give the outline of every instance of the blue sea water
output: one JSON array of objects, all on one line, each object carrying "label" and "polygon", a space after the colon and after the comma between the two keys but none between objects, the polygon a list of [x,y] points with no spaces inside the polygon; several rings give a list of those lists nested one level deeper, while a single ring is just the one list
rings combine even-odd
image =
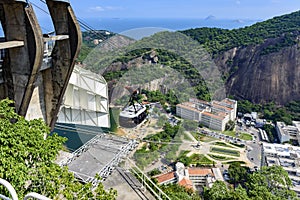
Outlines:
[{"label": "blue sea water", "polygon": [[214,19],[210,20],[200,19],[167,19],[145,18],[90,18],[88,19],[84,19],[85,22],[95,29],[102,30],[107,30],[116,33],[121,33],[128,30],[140,28],[153,27],[172,30],[184,30],[192,28],[209,27],[214,27],[228,29],[233,29],[248,26],[254,24],[260,20],[242,20],[220,19]]},{"label": "blue sea water", "polygon": [[[134,29],[145,28],[149,28],[149,27],[176,31],[179,30],[184,30],[193,28],[208,27],[214,27],[227,29],[231,29],[243,27],[251,25],[259,21],[260,20],[248,20],[214,19],[207,20],[205,19],[178,19],[172,18],[168,19],[150,18],[85,18],[81,19],[82,18],[78,19],[83,22],[95,30],[107,30],[116,33],[120,33]],[[39,22],[42,29],[43,33],[51,32],[55,29],[49,17],[44,19],[39,19]],[[0,29],[0,36],[4,36],[2,28]],[[82,28],[83,32],[87,29]]]}]

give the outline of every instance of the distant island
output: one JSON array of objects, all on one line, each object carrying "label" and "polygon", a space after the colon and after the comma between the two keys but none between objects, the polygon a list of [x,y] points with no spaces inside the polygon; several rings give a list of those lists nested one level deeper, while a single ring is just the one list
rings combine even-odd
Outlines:
[{"label": "distant island", "polygon": [[216,16],[212,15],[210,15],[206,17],[205,20],[216,20],[217,19]]}]

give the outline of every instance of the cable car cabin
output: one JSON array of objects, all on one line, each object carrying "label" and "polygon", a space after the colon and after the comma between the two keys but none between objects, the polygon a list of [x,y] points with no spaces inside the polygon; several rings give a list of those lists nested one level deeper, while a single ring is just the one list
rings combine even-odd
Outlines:
[{"label": "cable car cabin", "polygon": [[139,124],[147,117],[146,108],[144,105],[136,104],[133,107],[133,105],[126,107],[121,112],[119,116],[119,125],[125,128],[132,128],[138,125]]}]

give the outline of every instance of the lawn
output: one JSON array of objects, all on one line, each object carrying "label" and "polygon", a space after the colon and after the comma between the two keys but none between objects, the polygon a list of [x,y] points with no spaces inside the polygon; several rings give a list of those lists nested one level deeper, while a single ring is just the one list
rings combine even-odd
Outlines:
[{"label": "lawn", "polygon": [[236,132],[234,131],[224,131],[223,134],[226,135],[234,137],[238,137],[236,135]]},{"label": "lawn", "polygon": [[238,163],[242,165],[243,164],[247,164],[243,161],[228,161],[230,162],[225,162],[222,164],[231,164]]},{"label": "lawn", "polygon": [[240,156],[240,152],[235,150],[226,149],[215,147],[211,147],[210,151],[216,153],[228,155],[238,157]]},{"label": "lawn", "polygon": [[253,139],[252,135],[251,135],[247,133],[240,133],[240,139],[246,140],[250,140],[249,141]]},{"label": "lawn", "polygon": [[233,159],[225,156],[216,155],[212,154],[208,154],[210,157],[216,160],[222,161],[231,160]]},{"label": "lawn", "polygon": [[189,137],[190,136],[186,133],[183,134],[183,139],[187,141],[194,141]]},{"label": "lawn", "polygon": [[214,164],[214,161],[211,160],[206,156],[202,154],[192,154],[192,155],[188,157],[187,154],[191,151],[181,151],[179,155],[178,160],[184,164],[185,166],[189,166],[191,164],[198,165],[196,166],[210,165]]},{"label": "lawn", "polygon": [[218,141],[214,143],[213,144],[213,145],[226,147],[230,148],[234,148],[234,147],[223,142],[218,142]]},{"label": "lawn", "polygon": [[246,146],[243,144],[231,143],[231,142],[229,143],[240,148],[244,148]]},{"label": "lawn", "polygon": [[200,137],[200,141],[203,142],[208,142],[217,140],[216,138],[208,136],[204,134],[196,132],[191,132],[191,133],[196,140],[199,140],[199,135]]},{"label": "lawn", "polygon": [[209,165],[214,163],[213,161],[208,158],[204,155],[200,154],[192,154],[190,157],[192,161],[191,164],[204,165]]},{"label": "lawn", "polygon": [[226,135],[239,138],[239,139],[246,140],[252,140],[252,135],[247,133],[239,133],[238,136],[237,136],[235,131],[224,131],[223,134]]}]

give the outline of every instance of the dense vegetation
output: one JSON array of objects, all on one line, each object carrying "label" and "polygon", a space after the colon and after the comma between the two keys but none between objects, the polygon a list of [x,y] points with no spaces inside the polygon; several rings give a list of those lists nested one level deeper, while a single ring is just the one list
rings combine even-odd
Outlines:
[{"label": "dense vegetation", "polygon": [[[129,66],[118,70],[108,70],[103,73],[104,78],[108,81],[119,81],[128,82],[132,85],[143,85],[157,79],[166,77],[175,82],[164,82],[166,88],[169,89],[170,86],[175,89],[181,93],[189,94],[194,93],[199,99],[210,100],[210,95],[207,86],[201,77],[199,70],[193,66],[190,62],[172,52],[166,50],[158,49],[145,48],[141,49],[135,49],[117,58],[113,61],[112,65],[119,62],[126,66],[131,60],[131,62],[135,59],[141,58],[145,61],[151,60],[151,56],[154,52],[158,59],[154,65],[149,65],[145,64],[140,68],[135,68],[133,71]],[[152,37],[161,38],[163,41],[163,36],[159,35],[163,33],[159,33]],[[176,81],[181,82],[181,84],[177,84],[177,88],[173,85]],[[182,84],[182,80],[183,78],[187,80],[186,84],[189,85]],[[97,71],[99,69],[96,68],[91,70]],[[144,45],[148,46],[147,44]]]},{"label": "dense vegetation", "polygon": [[182,33],[186,34],[190,36],[196,40],[205,47],[207,51],[213,54],[217,54],[223,51],[231,49],[235,47],[245,46],[249,45],[262,43],[265,39],[270,38],[281,38],[281,42],[275,45],[267,47],[264,52],[265,54],[278,51],[279,49],[283,47],[292,45],[296,43],[296,33],[300,31],[299,23],[300,19],[300,12],[298,11],[293,13],[277,17],[261,22],[254,24],[254,25],[238,29],[229,30],[217,28],[199,28],[182,31]]},{"label": "dense vegetation", "polygon": [[292,101],[286,105],[284,106],[278,106],[273,103],[273,102],[262,105],[258,104],[254,104],[246,100],[240,100],[242,101],[238,101],[238,112],[246,113],[257,112],[258,112],[262,115],[259,117],[272,121],[276,122],[277,121],[282,121],[286,123],[287,124],[292,124],[292,121],[299,121],[300,119],[300,101]]},{"label": "dense vegetation", "polygon": [[113,33],[106,34],[106,31],[102,30],[98,30],[100,31],[86,31],[82,32],[82,36],[83,40],[79,55],[77,59],[78,62],[80,62],[84,61],[87,56],[87,55],[98,45],[94,43],[94,40],[98,40],[98,42],[100,42],[106,40],[110,37],[114,35]]},{"label": "dense vegetation", "polygon": [[165,185],[161,186],[161,189],[173,200],[201,200],[200,194],[199,196],[196,192],[192,191],[194,190],[187,189],[184,187],[180,186],[177,184],[168,184],[170,185]]},{"label": "dense vegetation", "polygon": [[[116,195],[116,190],[105,191],[101,183],[93,193],[91,184],[83,184],[76,180],[73,174],[68,172],[67,167],[61,167],[54,163],[59,151],[63,147],[62,145],[65,139],[54,134],[49,136],[50,131],[48,126],[41,120],[35,120],[27,121],[22,117],[17,115],[11,106],[13,102],[6,99],[0,102],[0,177],[9,181],[16,190],[19,197],[23,199],[24,196],[30,192],[37,192],[50,198],[59,199],[115,199]],[[0,194],[8,195],[7,190],[0,186]],[[44,139],[45,135],[48,138]]]},{"label": "dense vegetation", "polygon": [[[201,28],[186,30],[180,32],[194,39],[197,44],[192,43],[185,38],[176,36],[172,33],[158,33],[151,36],[135,42],[128,42],[129,46],[117,48],[112,51],[103,50],[99,49],[89,53],[91,54],[85,63],[87,68],[96,73],[101,73],[113,85],[123,78],[124,74],[128,73],[131,69],[146,63],[157,64],[160,66],[169,67],[175,70],[184,76],[188,81],[197,97],[205,100],[209,100],[214,92],[212,88],[219,85],[212,81],[203,80],[199,71],[211,67],[212,61],[197,59],[207,57],[201,48],[204,47],[206,51],[212,54],[213,56],[234,47],[243,47],[249,45],[261,44],[269,38],[271,42],[265,46],[261,53],[263,55],[276,52],[283,48],[297,43],[297,37],[300,31],[299,25],[300,15],[300,11],[289,14],[281,16],[243,28],[229,30],[217,28]],[[231,66],[232,60],[228,60],[227,64],[230,70],[219,76],[225,80],[238,69],[238,66]],[[154,79],[160,74],[165,74],[163,73],[155,73],[148,76],[136,76],[138,80],[151,77]],[[86,43],[83,44],[82,55],[88,52]],[[123,39],[113,41],[114,45],[122,42]],[[199,60],[201,66],[198,66],[192,61]],[[200,55],[194,59],[190,59],[189,52],[192,56]],[[286,122],[290,120],[289,116],[283,116]],[[120,65],[121,67],[113,69],[112,65]],[[175,46],[179,47],[174,51],[171,49]],[[275,115],[279,112],[284,113],[280,109]],[[166,40],[166,35],[169,35]],[[154,57],[157,58],[154,62]]]},{"label": "dense vegetation", "polygon": [[234,183],[234,187],[227,187],[224,182],[217,181],[210,189],[206,188],[204,191],[204,199],[211,200],[233,200],[231,199],[240,200],[281,200],[296,199],[296,193],[289,188],[292,187],[292,183],[288,176],[288,174],[281,166],[264,167],[259,171],[252,173],[247,173],[247,169],[243,167],[238,164],[234,164],[234,166],[230,166],[229,171],[230,176],[231,180]]},{"label": "dense vegetation", "polygon": [[181,142],[181,137],[183,136],[184,132],[184,131],[180,125],[172,126],[168,123],[165,123],[164,127],[163,128],[164,130],[158,133],[145,137],[144,140],[147,144],[142,147],[142,148],[137,150],[134,155],[134,159],[139,167],[143,169],[145,167],[151,163],[152,162],[158,159],[161,154],[165,154],[165,156],[166,160],[170,162],[175,160],[176,158],[176,152],[177,152]]},{"label": "dense vegetation", "polygon": [[[127,46],[109,51],[104,48],[98,48],[92,51],[84,63],[86,68],[96,73],[100,73],[104,76],[106,80],[112,83],[117,83],[124,78],[125,74],[133,76],[128,84],[139,84],[143,85],[145,81],[150,81],[158,78],[167,78],[172,79],[171,75],[178,74],[181,76],[180,81],[183,77],[189,85],[189,87],[182,88],[182,84],[177,86],[183,91],[186,90],[191,90],[188,94],[193,93],[199,98],[209,100],[211,93],[214,93],[219,87],[225,85],[219,80],[214,80],[214,77],[221,77],[209,56],[198,43],[185,35],[177,32],[160,32],[150,37],[144,38],[136,42],[132,42]],[[209,79],[204,81],[201,75],[203,71]],[[135,75],[140,72],[144,72],[142,76]],[[212,70],[210,69],[213,65],[216,69]],[[174,83],[179,80],[176,78]],[[142,67],[142,71],[138,69]],[[156,68],[159,70],[152,70]]]}]

